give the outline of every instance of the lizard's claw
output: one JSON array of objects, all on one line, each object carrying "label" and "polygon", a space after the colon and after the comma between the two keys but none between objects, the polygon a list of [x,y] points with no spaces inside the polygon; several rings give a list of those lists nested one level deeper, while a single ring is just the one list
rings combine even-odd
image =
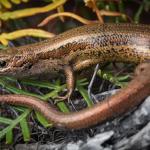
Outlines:
[{"label": "lizard's claw", "polygon": [[57,96],[55,102],[56,103],[63,101],[68,100],[69,103],[70,101],[70,100],[72,92],[68,92],[65,96]]}]

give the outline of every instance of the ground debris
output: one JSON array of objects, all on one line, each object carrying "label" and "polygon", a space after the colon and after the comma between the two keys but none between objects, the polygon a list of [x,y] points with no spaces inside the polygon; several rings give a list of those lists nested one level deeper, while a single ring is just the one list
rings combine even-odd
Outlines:
[{"label": "ground debris", "polygon": [[[91,150],[115,150],[142,149],[147,150],[150,145],[150,108],[150,95],[139,107],[132,111],[132,113],[130,112],[119,118],[117,118],[102,125],[92,127],[91,130],[95,131],[94,132],[94,136],[92,137],[87,136],[87,139],[85,140],[79,138],[75,141],[70,141],[57,144],[52,144],[52,142],[44,144],[36,143],[38,144],[20,144],[16,145],[16,150],[21,150],[19,149],[26,150],[30,150],[34,149],[38,147],[38,150]],[[65,134],[71,139],[70,135],[74,136],[73,135],[77,134],[77,131],[72,131],[71,134]],[[85,134],[84,132],[81,134]]]},{"label": "ground debris", "polygon": [[91,138],[88,138],[86,142],[80,140],[77,142],[71,142],[67,144],[37,144],[39,143],[33,144],[19,144],[16,146],[16,150],[21,150],[19,149],[26,150],[34,150],[38,148],[38,150],[111,150],[111,148],[104,148],[102,145],[102,144],[113,136],[114,132],[112,131],[108,132],[98,134],[95,136]]}]

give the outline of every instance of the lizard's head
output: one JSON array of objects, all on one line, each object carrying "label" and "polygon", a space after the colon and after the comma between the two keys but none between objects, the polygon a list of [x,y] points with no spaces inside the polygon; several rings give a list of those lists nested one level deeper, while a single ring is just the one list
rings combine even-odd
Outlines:
[{"label": "lizard's head", "polygon": [[19,73],[25,74],[26,77],[28,75],[26,75],[27,73],[26,72],[29,67],[31,67],[31,64],[26,60],[27,58],[23,54],[18,51],[15,50],[17,49],[10,48],[12,49],[1,50],[0,53],[0,74],[1,76],[5,75],[10,76],[20,77],[21,74]]},{"label": "lizard's head", "polygon": [[54,74],[58,72],[62,69],[62,65],[65,63],[62,64],[61,60],[51,59],[39,59],[37,55],[36,55],[31,51],[25,51],[23,52],[19,50],[21,49],[16,49],[18,50],[17,52],[15,47],[15,49],[11,48],[12,49],[4,50],[0,51],[0,76],[4,76],[4,75],[8,76],[12,76],[18,78],[28,77],[33,76],[38,76],[46,74]]}]

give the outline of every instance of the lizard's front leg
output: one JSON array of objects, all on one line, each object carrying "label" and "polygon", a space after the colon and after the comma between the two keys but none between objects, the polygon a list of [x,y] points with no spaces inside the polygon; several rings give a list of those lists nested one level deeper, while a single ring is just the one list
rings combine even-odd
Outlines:
[{"label": "lizard's front leg", "polygon": [[75,87],[75,80],[73,68],[70,66],[68,65],[64,67],[64,71],[66,78],[67,90],[67,94],[64,96],[59,96],[56,98],[60,99],[56,101],[61,101],[67,99],[69,100]]},{"label": "lizard's front leg", "polygon": [[56,102],[61,101],[67,99],[69,100],[75,87],[75,80],[74,71],[79,71],[84,69],[85,68],[90,67],[90,66],[98,63],[99,61],[99,59],[93,59],[95,60],[91,59],[87,59],[87,60],[76,62],[73,66],[73,67],[69,65],[66,65],[64,68],[64,72],[66,76],[66,80],[67,88],[68,90],[66,95],[64,96],[60,96],[56,97],[59,99],[57,100],[56,101]]}]

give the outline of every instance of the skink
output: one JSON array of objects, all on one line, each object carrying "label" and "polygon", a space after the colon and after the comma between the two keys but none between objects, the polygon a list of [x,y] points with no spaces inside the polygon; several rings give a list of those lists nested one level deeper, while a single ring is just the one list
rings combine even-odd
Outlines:
[{"label": "skink", "polygon": [[107,62],[121,62],[140,63],[150,59],[150,25],[126,24],[102,24],[104,25],[97,24],[93,24],[76,28],[63,33],[52,38],[48,40],[37,43],[24,46],[18,47],[0,51],[0,75],[7,75],[14,76],[20,78],[27,76],[33,76],[63,72],[65,73],[66,77],[68,92],[66,97],[70,97],[71,94],[74,88],[75,81],[74,76],[74,72],[87,68],[98,63],[103,64]]},{"label": "skink", "polygon": [[[66,75],[67,86],[68,90],[67,97],[70,96],[74,88],[75,79],[74,78],[74,72],[87,68],[98,63],[102,64],[108,62],[121,62],[140,63],[145,61],[150,60],[150,25],[124,24],[106,24],[102,25],[98,24],[88,25],[70,30],[48,40],[34,44],[9,49],[0,51],[0,75],[7,75],[14,76],[19,78],[31,76],[36,76],[42,74],[51,74],[55,73],[64,72]],[[10,95],[0,97],[0,102],[4,102],[12,104],[19,104],[28,106],[41,112],[51,121],[58,126],[64,126],[70,128],[79,128],[86,127],[90,124],[94,124],[105,120],[113,116],[113,113],[109,111],[110,108],[107,102],[94,106],[92,109],[86,109],[85,111],[69,115],[62,115],[52,108],[43,102],[37,102],[34,98],[30,101],[29,97]],[[143,77],[138,77],[136,81],[131,82],[129,85],[129,90],[132,85],[135,90],[131,91],[127,90],[130,97],[122,96],[113,98],[109,101],[109,105],[111,103],[112,110],[116,111],[120,114],[128,110],[129,108],[139,104],[144,97],[150,95],[149,82],[144,80],[144,76],[147,77],[145,73]],[[143,94],[138,97],[136,95],[139,91]],[[148,88],[144,89],[144,84],[148,86]],[[137,80],[142,81],[138,83]],[[86,124],[84,125],[84,120]]]}]

